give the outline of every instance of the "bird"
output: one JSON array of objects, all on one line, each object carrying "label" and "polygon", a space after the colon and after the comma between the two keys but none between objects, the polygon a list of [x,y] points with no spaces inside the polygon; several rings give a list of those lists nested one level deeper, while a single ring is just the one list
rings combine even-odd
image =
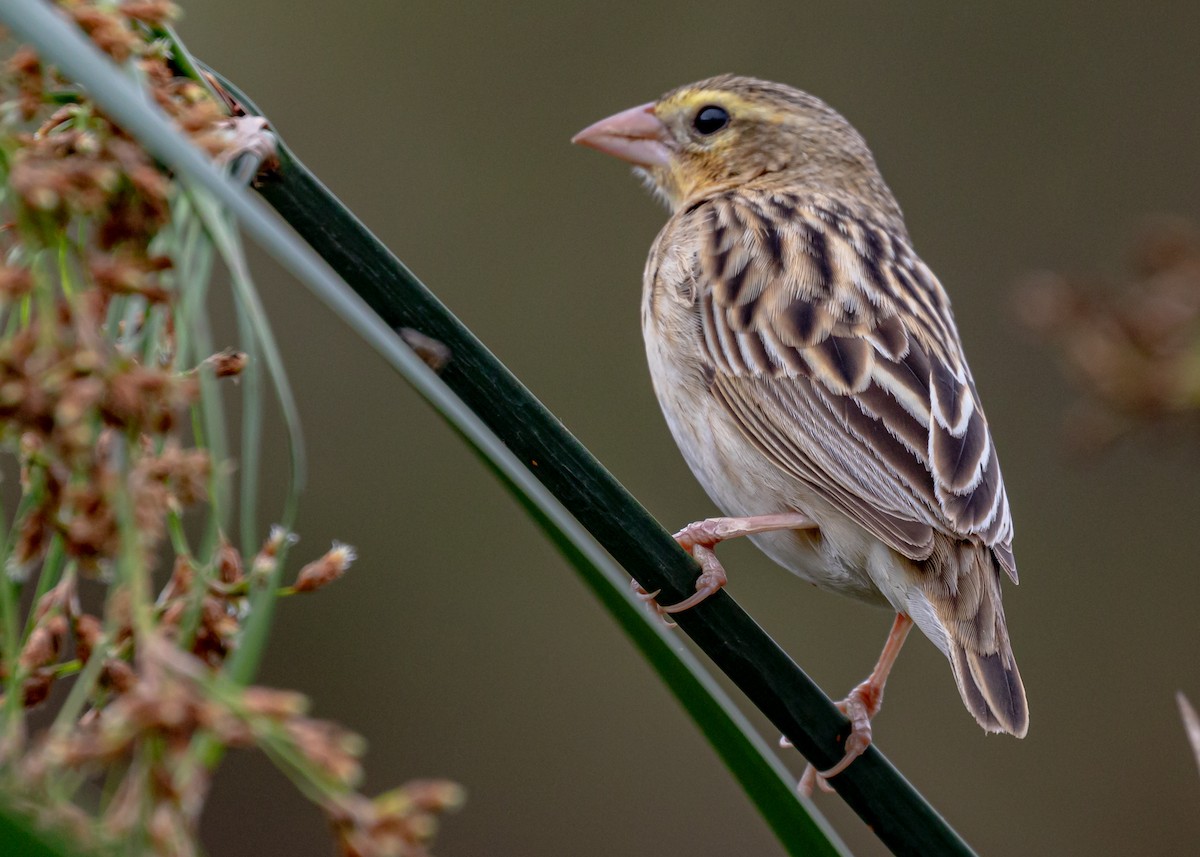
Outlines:
[{"label": "bird", "polygon": [[728,581],[714,548],[725,539],[747,536],[774,562],[816,586],[888,608],[896,614],[877,666],[838,706],[852,723],[841,761],[823,772],[808,768],[799,786],[807,793],[843,771],[868,748],[888,675],[913,624],[947,657],[963,703],[984,731],[1025,737],[1029,725],[1026,692],[1012,651],[1002,602],[1001,577],[1018,582],[1011,511],[993,439],[944,288],[914,249],[901,210],[864,139],[844,117],[817,97],[784,84],[726,73],[682,87],[588,126],[571,141],[624,160],[672,213],[650,249],[644,272],[641,317],[651,380],[666,422],[688,466],[724,516],[696,521],[674,535],[701,567],[694,596],[659,610],[671,614],[692,608]]}]

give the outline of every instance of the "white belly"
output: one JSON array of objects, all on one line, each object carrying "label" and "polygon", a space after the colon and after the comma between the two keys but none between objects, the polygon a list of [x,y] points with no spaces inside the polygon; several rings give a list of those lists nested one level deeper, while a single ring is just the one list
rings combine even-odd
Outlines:
[{"label": "white belly", "polygon": [[[694,343],[667,343],[672,330],[687,329],[692,326],[655,323],[652,316],[663,314],[644,312],[644,332],[653,385],[670,430],[690,468],[713,501],[726,516],[738,517],[797,511],[816,520],[819,530],[771,532],[749,538],[776,563],[818,586],[882,605],[891,600],[879,590],[868,569],[888,560],[880,552],[891,552],[859,525],[837,511],[763,455],[743,434],[725,408],[712,396],[701,373],[701,358]],[[682,313],[689,311],[682,305],[670,309]]]}]

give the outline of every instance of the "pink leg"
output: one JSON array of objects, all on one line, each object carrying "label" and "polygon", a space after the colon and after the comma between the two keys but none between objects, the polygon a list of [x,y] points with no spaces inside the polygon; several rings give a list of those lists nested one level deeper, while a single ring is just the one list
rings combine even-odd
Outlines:
[{"label": "pink leg", "polygon": [[663,613],[678,613],[694,607],[726,584],[728,577],[712,549],[720,542],[733,538],[786,529],[811,529],[816,527],[815,523],[805,515],[793,512],[747,517],[719,517],[707,519],[690,524],[674,535],[674,539],[701,565],[701,573],[696,583],[696,593],[683,601],[673,605],[658,608]]},{"label": "pink leg", "polygon": [[846,741],[844,755],[841,761],[825,771],[817,772],[811,764],[806,768],[799,785],[800,792],[807,796],[811,795],[814,784],[819,782],[823,790],[831,790],[825,781],[842,772],[869,747],[872,739],[871,719],[879,711],[887,678],[913,624],[911,618],[904,614],[897,615],[877,664],[867,679],[852,690],[846,699],[836,705],[851,720],[852,730]]}]

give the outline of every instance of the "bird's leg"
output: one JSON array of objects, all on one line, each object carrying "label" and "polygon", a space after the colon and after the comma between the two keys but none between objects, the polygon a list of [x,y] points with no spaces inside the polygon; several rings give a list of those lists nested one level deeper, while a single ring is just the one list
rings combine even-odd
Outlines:
[{"label": "bird's leg", "polygon": [[881,707],[883,693],[887,678],[913,624],[912,618],[904,614],[898,613],[877,664],[867,679],[853,689],[845,700],[835,704],[851,721],[851,732],[845,743],[845,754],[839,762],[825,771],[817,771],[812,765],[808,765],[799,783],[801,793],[810,797],[814,785],[819,781],[823,790],[830,791],[825,781],[841,773],[870,746],[872,738],[871,720]]},{"label": "bird's leg", "polygon": [[[785,529],[811,529],[817,526],[808,516],[794,512],[746,517],[715,517],[691,523],[674,535],[676,542],[701,565],[701,573],[696,582],[696,593],[683,601],[669,606],[654,605],[660,614],[678,613],[694,607],[726,584],[727,576],[713,550],[718,543],[732,538]],[[646,601],[651,601],[658,593],[646,593],[634,584]]]}]

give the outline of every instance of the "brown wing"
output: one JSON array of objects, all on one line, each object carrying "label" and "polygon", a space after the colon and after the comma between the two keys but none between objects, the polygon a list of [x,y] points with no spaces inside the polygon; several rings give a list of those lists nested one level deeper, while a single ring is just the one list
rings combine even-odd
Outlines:
[{"label": "brown wing", "polygon": [[682,216],[695,219],[697,295],[705,353],[710,362],[712,391],[764,454],[896,550],[916,561],[930,557],[936,532],[978,539],[993,548],[1000,563],[1015,580],[1011,517],[993,442],[968,369],[944,289],[900,236],[828,199],[775,192],[742,193],[712,199]]}]

